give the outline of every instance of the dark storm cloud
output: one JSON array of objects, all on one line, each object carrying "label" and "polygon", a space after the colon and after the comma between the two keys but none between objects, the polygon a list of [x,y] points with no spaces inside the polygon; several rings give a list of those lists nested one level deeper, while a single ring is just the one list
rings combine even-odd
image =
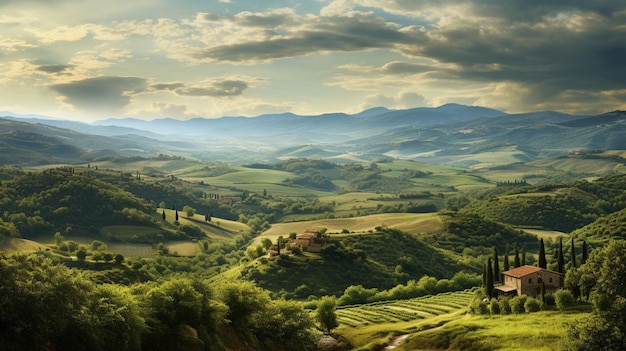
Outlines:
[{"label": "dark storm cloud", "polygon": [[248,84],[244,81],[232,80],[217,81],[205,87],[196,87],[180,88],[175,90],[176,94],[186,96],[208,96],[212,97],[235,96],[240,95],[248,88]]},{"label": "dark storm cloud", "polygon": [[50,88],[64,97],[65,102],[81,110],[99,110],[105,112],[110,112],[119,111],[131,102],[132,95],[139,93],[145,90],[147,83],[145,78],[130,77],[102,76],[102,77],[90,78],[68,83],[51,85]]},{"label": "dark storm cloud", "polygon": [[74,65],[56,64],[54,65],[42,65],[36,68],[37,71],[40,71],[48,73],[53,73],[53,74],[57,73],[61,73],[65,71],[74,67],[76,67]]},{"label": "dark storm cloud", "polygon": [[317,22],[304,29],[299,29],[287,36],[277,39],[262,41],[253,41],[212,47],[196,53],[193,58],[221,61],[240,62],[284,58],[322,52],[344,52],[357,51],[378,48],[391,48],[396,43],[409,43],[411,38],[385,22],[381,19],[370,15],[364,16],[338,17],[320,17]]}]

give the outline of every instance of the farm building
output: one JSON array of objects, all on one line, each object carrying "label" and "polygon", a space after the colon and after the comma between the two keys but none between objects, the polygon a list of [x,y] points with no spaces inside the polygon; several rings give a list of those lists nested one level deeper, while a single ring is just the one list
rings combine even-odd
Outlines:
[{"label": "farm building", "polygon": [[307,230],[304,233],[297,235],[295,240],[290,241],[286,246],[290,249],[296,247],[300,248],[303,251],[315,252],[319,252],[324,245],[324,241],[321,237],[321,233],[317,231]]},{"label": "farm building", "polygon": [[499,295],[526,295],[534,297],[540,296],[543,285],[546,293],[552,293],[561,288],[563,277],[561,273],[533,266],[526,265],[503,272],[503,284],[493,287]]}]

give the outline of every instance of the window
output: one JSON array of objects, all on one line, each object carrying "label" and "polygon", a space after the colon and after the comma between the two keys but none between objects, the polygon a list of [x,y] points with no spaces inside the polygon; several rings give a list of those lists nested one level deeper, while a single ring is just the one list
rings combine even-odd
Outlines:
[{"label": "window", "polygon": [[528,281],[529,284],[532,283],[532,278],[529,278]]},{"label": "window", "polygon": [[539,277],[537,282],[540,283],[542,283],[542,279],[543,278]]},{"label": "window", "polygon": [[549,280],[550,283],[554,282],[553,281],[552,277],[550,277]]}]

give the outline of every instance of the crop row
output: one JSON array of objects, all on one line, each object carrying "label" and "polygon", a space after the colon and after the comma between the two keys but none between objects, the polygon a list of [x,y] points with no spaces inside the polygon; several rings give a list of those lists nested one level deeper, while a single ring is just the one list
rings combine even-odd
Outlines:
[{"label": "crop row", "polygon": [[391,323],[430,318],[438,315],[450,313],[468,306],[473,295],[472,291],[462,291],[458,292],[446,293],[431,296],[427,296],[411,299],[379,302],[368,304],[341,307],[337,309],[338,323],[351,327],[357,327],[360,325],[365,325],[383,323]]}]

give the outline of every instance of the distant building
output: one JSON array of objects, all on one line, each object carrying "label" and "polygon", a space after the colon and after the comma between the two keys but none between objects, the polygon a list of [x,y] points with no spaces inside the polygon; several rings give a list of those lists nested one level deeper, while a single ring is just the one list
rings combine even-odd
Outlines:
[{"label": "distant building", "polygon": [[536,297],[541,295],[542,286],[545,287],[546,294],[553,293],[562,287],[563,274],[557,272],[533,266],[526,265],[521,267],[516,268],[503,272],[503,284],[493,287],[499,295],[524,295]]},{"label": "distant building", "polygon": [[290,241],[286,247],[290,249],[296,247],[300,248],[303,251],[315,252],[319,252],[324,245],[324,242],[321,236],[321,233],[317,231],[307,230],[304,233],[297,235],[295,240]]}]

